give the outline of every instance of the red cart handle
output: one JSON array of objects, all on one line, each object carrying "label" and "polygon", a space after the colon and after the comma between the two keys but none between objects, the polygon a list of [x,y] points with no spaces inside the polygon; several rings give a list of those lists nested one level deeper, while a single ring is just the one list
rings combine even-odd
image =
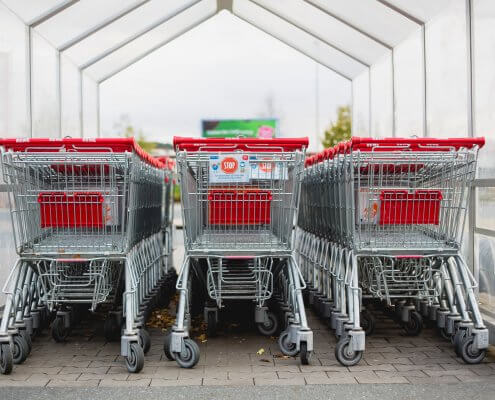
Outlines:
[{"label": "red cart handle", "polygon": [[246,151],[269,152],[290,152],[302,149],[308,147],[309,141],[307,137],[295,138],[207,138],[202,138],[180,137],[175,136],[173,141],[174,149],[195,152],[200,151],[213,152],[232,151],[239,150]]},{"label": "red cart handle", "polygon": [[6,150],[10,150],[16,152],[41,152],[45,153],[50,152],[110,152],[116,153],[134,152],[145,162],[157,168],[166,168],[165,164],[142,149],[132,136],[131,138],[66,138],[60,139],[40,138],[18,139],[0,139],[0,146]]},{"label": "red cart handle", "polygon": [[391,151],[393,148],[417,151],[449,151],[453,149],[458,150],[462,148],[470,149],[476,146],[480,148],[484,146],[485,142],[485,137],[469,138],[386,138],[380,139],[356,137],[352,137],[350,141],[346,142],[347,146],[342,147],[339,152],[346,151],[350,149],[364,151]]}]

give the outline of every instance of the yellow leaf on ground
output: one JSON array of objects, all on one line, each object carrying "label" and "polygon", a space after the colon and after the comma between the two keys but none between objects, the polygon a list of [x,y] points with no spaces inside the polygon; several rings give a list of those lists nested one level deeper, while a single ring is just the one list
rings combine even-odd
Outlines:
[{"label": "yellow leaf on ground", "polygon": [[265,350],[262,348],[260,348],[257,352],[258,355],[260,355],[264,354]]}]

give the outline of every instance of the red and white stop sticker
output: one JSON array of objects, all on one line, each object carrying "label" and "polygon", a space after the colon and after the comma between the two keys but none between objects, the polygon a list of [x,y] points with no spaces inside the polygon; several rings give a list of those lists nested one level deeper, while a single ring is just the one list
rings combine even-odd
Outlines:
[{"label": "red and white stop sticker", "polygon": [[238,167],[238,162],[236,158],[230,157],[225,157],[221,162],[221,169],[224,173],[229,174],[235,173],[237,171]]},{"label": "red and white stop sticker", "polygon": [[[259,165],[260,170],[266,173],[271,173],[272,169],[272,162],[260,162]],[[262,158],[265,160],[270,159],[268,158]]]}]

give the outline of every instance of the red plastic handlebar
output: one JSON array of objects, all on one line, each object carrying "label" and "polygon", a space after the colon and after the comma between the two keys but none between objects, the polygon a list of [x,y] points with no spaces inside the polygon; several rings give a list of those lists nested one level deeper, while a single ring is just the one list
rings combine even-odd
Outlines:
[{"label": "red plastic handlebar", "polygon": [[379,139],[356,137],[354,137],[348,142],[352,150],[371,151],[377,151],[381,148],[385,151],[390,151],[395,146],[398,150],[402,148],[417,151],[449,151],[452,149],[458,150],[461,148],[466,148],[470,149],[477,145],[480,148],[484,146],[485,142],[485,137],[473,138],[387,138]]},{"label": "red plastic handlebar", "polygon": [[83,138],[71,138],[55,139],[43,138],[13,139],[0,139],[0,145],[7,150],[11,150],[15,152],[110,152],[117,153],[134,152],[144,161],[153,166],[159,168],[166,168],[165,164],[142,149],[135,140],[134,138],[93,138],[89,139]]},{"label": "red plastic handlebar", "polygon": [[470,149],[476,146],[480,148],[484,146],[485,142],[485,137],[471,138],[386,138],[380,139],[356,137],[352,137],[350,140],[339,143],[333,147],[328,148],[317,154],[307,159],[305,165],[308,166],[327,160],[332,159],[338,154],[345,154],[351,151],[361,151],[365,152],[378,151],[413,151],[417,152],[430,151],[445,151],[458,150],[462,148]]},{"label": "red plastic handlebar", "polygon": [[174,137],[173,143],[175,149],[195,152],[196,151],[219,152],[233,150],[268,152],[275,152],[280,151],[289,152],[299,150],[308,146],[309,142],[308,137],[300,138],[213,138],[202,138],[180,137]]}]

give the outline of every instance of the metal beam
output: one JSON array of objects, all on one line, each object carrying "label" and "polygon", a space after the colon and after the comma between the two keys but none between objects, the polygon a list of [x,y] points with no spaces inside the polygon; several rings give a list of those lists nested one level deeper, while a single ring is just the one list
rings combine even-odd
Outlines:
[{"label": "metal beam", "polygon": [[233,11],[233,0],[217,0],[217,12],[221,11],[222,10],[226,10],[232,13]]},{"label": "metal beam", "polygon": [[122,10],[102,21],[100,23],[86,31],[67,41],[57,48],[61,52],[62,52],[79,43],[85,39],[89,36],[97,32],[130,13],[152,0],[140,0]]},{"label": "metal beam", "polygon": [[33,28],[45,22],[64,10],[69,7],[78,2],[80,0],[65,0],[30,21],[25,24]]},{"label": "metal beam", "polygon": [[390,9],[406,18],[415,23],[418,25],[424,25],[426,21],[423,21],[415,16],[414,16],[406,11],[387,0],[375,0],[377,1],[385,6]]},{"label": "metal beam", "polygon": [[215,12],[214,14],[210,14],[201,19],[193,24],[189,26],[184,28],[174,35],[155,46],[154,46],[138,56],[134,58],[120,67],[96,81],[98,85],[104,82],[112,77],[118,73],[121,72],[142,59],[174,40],[181,36],[212,17],[217,13]]},{"label": "metal beam", "polygon": [[340,47],[335,45],[319,35],[301,26],[297,23],[289,18],[283,16],[272,10],[264,5],[260,4],[257,0],[247,0],[269,13],[278,17],[284,21],[294,26],[303,31],[307,34],[324,43],[328,46],[340,52],[355,61],[363,65],[363,66],[370,67],[370,64],[359,58],[351,54],[345,50]]},{"label": "metal beam", "polygon": [[170,15],[161,18],[130,37],[122,41],[116,45],[108,49],[99,55],[94,57],[79,67],[82,70],[86,69],[89,67],[98,62],[135,40],[154,29],[191,8],[203,0],[196,0],[188,5],[183,6],[176,10]]},{"label": "metal beam", "polygon": [[286,40],[261,27],[249,20],[237,14],[233,14],[234,16],[247,23],[266,34],[283,43],[289,47],[307,57],[326,68],[335,73],[341,77],[349,81],[353,81],[353,78],[349,76],[344,73],[339,71],[334,68],[310,55],[305,51],[297,47],[290,43]]},{"label": "metal beam", "polygon": [[392,51],[393,46],[391,44],[387,43],[373,35],[365,31],[356,25],[341,17],[335,14],[324,7],[320,5],[314,0],[302,0],[329,16],[335,19],[341,23],[351,28],[356,31],[362,35],[382,46]]}]

